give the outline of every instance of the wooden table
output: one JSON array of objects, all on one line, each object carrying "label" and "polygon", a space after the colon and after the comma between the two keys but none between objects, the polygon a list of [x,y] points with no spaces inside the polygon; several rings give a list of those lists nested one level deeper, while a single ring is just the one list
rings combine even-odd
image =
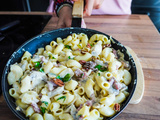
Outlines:
[{"label": "wooden table", "polygon": [[[87,26],[87,28],[94,29],[105,33],[112,36],[113,37],[118,40],[124,45],[126,45],[133,49],[139,58],[142,65],[143,70],[145,79],[145,90],[143,98],[139,104],[133,105],[129,104],[126,108],[115,120],[136,120],[134,119],[141,120],[159,120],[160,118],[160,63],[160,35],[151,21],[147,15],[129,15],[127,16],[93,16],[84,18]],[[0,104],[0,120],[14,120],[18,119],[11,111],[7,106],[5,101],[1,99]],[[43,32],[55,29],[56,25],[57,19],[54,15],[43,31]]]}]

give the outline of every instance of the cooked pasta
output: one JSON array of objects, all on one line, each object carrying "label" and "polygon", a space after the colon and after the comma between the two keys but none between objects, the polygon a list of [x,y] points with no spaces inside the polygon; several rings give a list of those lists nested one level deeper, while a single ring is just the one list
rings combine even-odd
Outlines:
[{"label": "cooked pasta", "polygon": [[10,71],[8,75],[8,84],[12,86],[9,90],[9,94],[15,99],[17,107],[17,111],[19,107],[26,116],[31,120],[71,120],[75,119],[94,120],[99,120],[104,118],[113,116],[116,112],[120,110],[121,103],[126,100],[126,99],[129,94],[127,90],[132,78],[128,68],[123,67],[125,61],[124,58],[119,59],[119,54],[112,48],[111,44],[111,40],[107,36],[100,34],[96,34],[89,38],[86,34],[82,33],[78,34],[74,33],[64,38],[57,37],[56,41],[52,41],[47,45],[41,48],[38,48],[36,53],[33,55],[28,51],[25,52],[21,59],[21,63],[16,63],[10,66]]}]

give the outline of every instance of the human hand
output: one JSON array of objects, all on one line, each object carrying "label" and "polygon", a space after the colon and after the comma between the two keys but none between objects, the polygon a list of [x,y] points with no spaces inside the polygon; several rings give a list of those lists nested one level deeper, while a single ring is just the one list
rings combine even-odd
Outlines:
[{"label": "human hand", "polygon": [[68,6],[64,6],[60,9],[59,13],[59,17],[57,25],[57,27],[55,28],[59,29],[57,28],[71,27],[72,17],[72,8]]},{"label": "human hand", "polygon": [[[71,27],[72,19],[72,8],[68,6],[63,6],[59,12],[59,17],[57,25],[57,27],[55,28],[59,29],[57,28]],[[85,0],[85,5],[83,15],[86,16],[90,16],[92,12],[93,9],[99,9],[104,0]],[[77,0],[72,0],[75,1],[79,1]],[[81,26],[85,26],[85,22],[84,25]]]},{"label": "human hand", "polygon": [[[104,0],[85,0],[85,5],[83,15],[86,16],[90,16],[92,12],[93,9],[99,9],[102,4]],[[72,0],[75,1],[79,1],[77,0]]]}]

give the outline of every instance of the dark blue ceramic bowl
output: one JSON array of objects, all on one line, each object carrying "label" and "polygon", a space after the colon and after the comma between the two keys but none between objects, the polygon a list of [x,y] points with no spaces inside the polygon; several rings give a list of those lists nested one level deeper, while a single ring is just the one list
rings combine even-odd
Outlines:
[{"label": "dark blue ceramic bowl", "polygon": [[[88,35],[88,37],[90,37],[94,34],[103,34],[109,37],[110,36],[106,34],[95,30],[79,28],[62,28],[64,29],[60,29],[47,32],[39,35],[27,41],[21,46],[12,54],[5,67],[3,72],[2,79],[2,89],[3,95],[9,107],[12,111],[19,119],[24,120],[29,119],[27,118],[26,118],[24,114],[16,110],[15,100],[9,95],[9,91],[8,93],[10,87],[7,81],[7,74],[9,73],[10,65],[14,64],[16,62],[20,62],[21,58],[24,53],[24,51],[28,51],[32,54],[34,54],[37,50],[38,48],[43,47],[48,44],[53,40],[56,40],[57,36],[58,37],[64,38],[73,33],[84,33]],[[128,55],[126,48],[116,40],[114,38],[112,39],[116,42],[114,44],[112,41],[112,47],[117,50],[119,49],[125,56],[125,60],[129,61],[131,67],[130,71],[132,78],[131,84],[129,86],[129,93],[130,93],[126,100],[122,103],[121,110],[113,116],[105,119],[108,120],[113,119],[121,113],[128,104],[132,97],[135,90],[136,85],[137,81],[137,73],[135,64],[133,59],[132,56]]]}]

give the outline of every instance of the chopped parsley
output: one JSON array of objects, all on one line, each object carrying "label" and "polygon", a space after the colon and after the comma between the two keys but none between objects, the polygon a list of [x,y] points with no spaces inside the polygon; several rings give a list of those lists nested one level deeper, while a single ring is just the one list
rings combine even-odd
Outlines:
[{"label": "chopped parsley", "polygon": [[49,56],[50,59],[52,56],[52,54],[48,54]]},{"label": "chopped parsley", "polygon": [[57,59],[50,53],[48,53],[49,59]]},{"label": "chopped parsley", "polygon": [[90,44],[91,47],[93,47],[93,44]]},{"label": "chopped parsley", "polygon": [[71,46],[69,45],[65,45],[65,48],[71,49]]},{"label": "chopped parsley", "polygon": [[47,109],[44,107],[40,106],[40,109],[43,115],[45,113]]},{"label": "chopped parsley", "polygon": [[78,47],[81,48],[81,44],[78,44]]},{"label": "chopped parsley", "polygon": [[55,78],[62,80],[64,82],[65,82],[69,81],[71,76],[70,75],[69,73],[65,75],[64,78],[61,78],[59,75]]},{"label": "chopped parsley", "polygon": [[71,59],[70,55],[69,57],[68,55],[68,59]]},{"label": "chopped parsley", "polygon": [[70,74],[66,74],[64,78],[61,80],[64,82],[66,82],[70,80]]},{"label": "chopped parsley", "polygon": [[80,114],[79,116],[78,114],[78,118],[82,117],[82,114]]},{"label": "chopped parsley", "polygon": [[63,102],[66,100],[66,96],[61,96],[63,97],[59,97],[56,101],[63,99],[64,99]]},{"label": "chopped parsley", "polygon": [[47,106],[48,106],[48,102],[44,101],[41,102],[43,103]]},{"label": "chopped parsley", "polygon": [[23,77],[19,78],[18,82],[20,83],[22,79],[22,78]]},{"label": "chopped parsley", "polygon": [[68,55],[68,59],[75,59],[73,58],[72,58],[69,56]]},{"label": "chopped parsley", "polygon": [[100,76],[100,73],[98,73],[98,76]]},{"label": "chopped parsley", "polygon": [[52,59],[56,59],[53,55],[52,58]]},{"label": "chopped parsley", "polygon": [[83,72],[80,76],[81,79],[84,75],[84,74]]},{"label": "chopped parsley", "polygon": [[36,69],[40,69],[42,66],[40,61],[36,61],[38,62],[33,62],[35,63],[34,68]]},{"label": "chopped parsley", "polygon": [[62,79],[59,75],[55,78],[62,80]]},{"label": "chopped parsley", "polygon": [[44,72],[44,69],[42,68],[39,69],[40,72]]},{"label": "chopped parsley", "polygon": [[99,69],[98,70],[102,72],[107,71],[107,68],[103,66],[99,65],[98,65],[94,67]]}]

